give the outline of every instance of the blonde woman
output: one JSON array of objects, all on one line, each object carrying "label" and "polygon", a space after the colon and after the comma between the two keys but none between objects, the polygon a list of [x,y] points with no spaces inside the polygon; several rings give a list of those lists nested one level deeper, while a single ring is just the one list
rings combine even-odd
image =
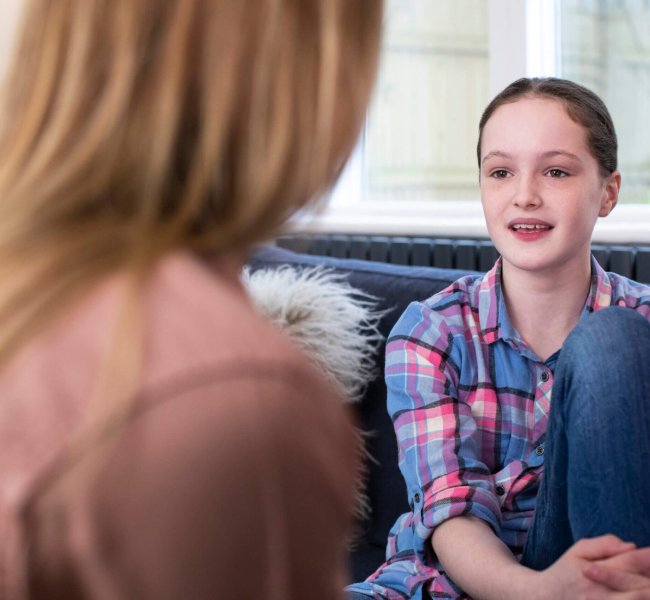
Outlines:
[{"label": "blonde woman", "polygon": [[380,0],[30,0],[25,10],[18,45],[2,99],[0,150],[0,598],[250,599],[337,598],[343,586],[342,541],[347,526],[353,476],[354,439],[335,394],[289,343],[253,313],[237,279],[249,245],[275,234],[291,213],[321,196],[339,174],[360,129],[375,71],[381,18]]}]

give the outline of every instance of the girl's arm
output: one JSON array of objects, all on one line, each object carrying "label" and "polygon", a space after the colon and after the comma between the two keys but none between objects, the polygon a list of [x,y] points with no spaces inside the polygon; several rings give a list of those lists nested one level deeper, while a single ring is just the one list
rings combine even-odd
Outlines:
[{"label": "girl's arm", "polygon": [[455,517],[442,523],[434,530],[431,541],[434,551],[447,573],[453,581],[472,597],[478,600],[503,600],[529,598],[536,572],[521,565],[509,549],[494,533],[488,524],[474,517]]},{"label": "girl's arm", "polygon": [[[579,541],[548,569],[538,572],[521,565],[507,547],[493,532],[487,524],[473,517],[457,517],[444,522],[435,529],[431,540],[434,551],[450,578],[475,600],[529,600],[599,598],[646,598],[646,595],[629,595],[625,593],[640,589],[638,585],[648,581],[640,573],[647,572],[650,554],[641,550],[635,550],[633,544],[626,544],[614,536],[604,536]],[[599,584],[587,577],[596,561],[619,555],[617,578],[618,587],[614,589],[604,580]],[[630,566],[642,562],[635,569],[636,575],[629,573],[625,580],[622,565]]]}]

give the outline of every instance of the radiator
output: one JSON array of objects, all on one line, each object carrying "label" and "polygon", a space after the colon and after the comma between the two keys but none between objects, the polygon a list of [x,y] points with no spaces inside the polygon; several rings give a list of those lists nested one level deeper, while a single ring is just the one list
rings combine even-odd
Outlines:
[{"label": "radiator", "polygon": [[[277,245],[294,251],[308,254],[376,261],[405,265],[430,266],[483,271],[487,271],[499,255],[491,242],[483,240],[412,237],[368,236],[331,234],[297,235],[285,235],[277,239]],[[605,269],[644,283],[650,283],[650,246],[604,245],[592,245],[592,251],[596,259]]]}]

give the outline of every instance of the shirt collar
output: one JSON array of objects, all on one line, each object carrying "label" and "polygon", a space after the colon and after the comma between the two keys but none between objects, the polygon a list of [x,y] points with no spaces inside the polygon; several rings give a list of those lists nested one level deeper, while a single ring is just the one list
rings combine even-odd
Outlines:
[{"label": "shirt collar", "polygon": [[[502,258],[499,258],[493,267],[484,276],[481,282],[479,292],[479,321],[482,335],[486,343],[490,344],[500,339],[517,341],[521,338],[509,321],[502,293],[501,277],[502,273]],[[589,293],[583,311],[582,316],[610,306],[612,295],[612,286],[608,276],[592,255],[591,260],[591,280]]]},{"label": "shirt collar", "polygon": [[479,290],[479,304],[478,308],[481,333],[486,342],[490,344],[502,337],[502,329],[505,321],[509,328],[509,321],[507,316],[502,298],[501,280],[502,260],[500,256],[494,265],[484,276],[481,282]]},{"label": "shirt collar", "polygon": [[612,284],[608,275],[592,255],[591,260],[592,275],[591,278],[590,291],[584,308],[583,314],[597,311],[610,306],[612,299]]}]

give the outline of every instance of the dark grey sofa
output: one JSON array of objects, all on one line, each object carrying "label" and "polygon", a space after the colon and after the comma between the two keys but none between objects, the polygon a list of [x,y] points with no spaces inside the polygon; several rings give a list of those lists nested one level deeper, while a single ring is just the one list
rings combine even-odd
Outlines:
[{"label": "dark grey sofa", "polygon": [[[383,562],[388,531],[398,516],[408,509],[405,486],[397,465],[397,450],[392,424],[386,410],[386,388],[381,374],[368,388],[362,401],[354,406],[359,426],[370,434],[367,440],[367,448],[374,461],[369,461],[366,485],[371,511],[369,518],[360,524],[360,535],[349,557],[350,581],[362,581]],[[300,254],[274,246],[256,248],[249,260],[250,269],[273,268],[286,264],[298,267],[325,265],[346,276],[351,285],[380,299],[378,308],[388,310],[380,322],[380,331],[386,337],[397,319],[411,300],[426,298],[443,289],[460,277],[471,272],[452,269],[393,265],[384,263]],[[384,358],[384,345],[377,354],[378,371],[383,374]]]}]

